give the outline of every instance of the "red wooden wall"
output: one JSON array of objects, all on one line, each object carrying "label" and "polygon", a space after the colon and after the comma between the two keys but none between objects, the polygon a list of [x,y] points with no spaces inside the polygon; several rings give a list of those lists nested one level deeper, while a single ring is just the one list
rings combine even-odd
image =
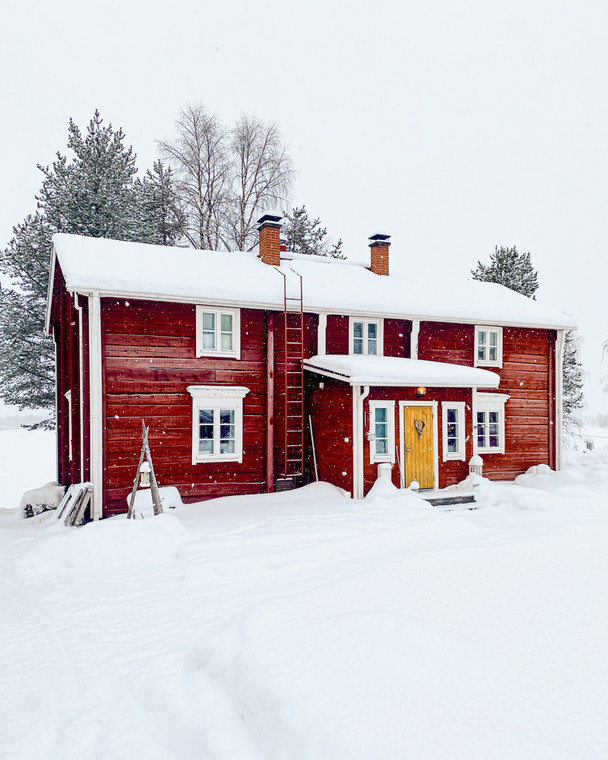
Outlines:
[{"label": "red wooden wall", "polygon": [[[543,463],[555,467],[555,359],[553,349],[555,331],[523,328],[503,328],[503,368],[487,368],[500,375],[499,391],[511,395],[505,406],[505,454],[483,455],[485,475],[493,479],[512,479],[532,465]],[[419,359],[442,361],[472,366],[474,358],[474,326],[426,322],[421,324],[419,340]]]},{"label": "red wooden wall", "polygon": [[[184,501],[195,501],[223,495],[261,492],[265,487],[265,396],[266,368],[264,311],[241,309],[241,359],[196,358],[195,309],[194,305],[102,299],[102,347],[104,359],[105,415],[106,422],[105,445],[105,502],[109,512],[125,512],[127,497],[135,475],[141,444],[141,419],[150,427],[150,442],[158,484],[177,486]],[[243,462],[192,463],[192,399],[186,389],[188,385],[223,384],[249,387],[250,392],[244,399]]]},{"label": "red wooden wall", "polygon": [[327,481],[352,493],[352,463],[353,459],[352,436],[352,389],[346,383],[317,375],[313,373],[307,373],[310,414],[312,419],[319,476],[319,480]]},{"label": "red wooden wall", "polygon": [[[403,357],[407,358],[410,354],[410,344],[411,322],[407,320],[395,319],[384,319],[384,354],[388,356]],[[349,316],[329,315],[327,321],[326,348],[327,354],[349,354]]]},{"label": "red wooden wall", "polygon": [[[54,298],[51,322],[56,348],[56,396],[57,418],[57,478],[59,483],[67,486],[73,483],[88,480],[90,476],[89,457],[89,433],[88,418],[89,408],[88,385],[88,341],[87,300],[80,297],[83,312],[82,321],[83,336],[82,341],[83,359],[83,388],[80,387],[80,351],[79,316],[72,296],[66,292],[63,276],[57,265],[54,280]],[[71,409],[65,395],[67,391],[71,391]],[[81,428],[81,405],[82,409],[82,431]]]}]

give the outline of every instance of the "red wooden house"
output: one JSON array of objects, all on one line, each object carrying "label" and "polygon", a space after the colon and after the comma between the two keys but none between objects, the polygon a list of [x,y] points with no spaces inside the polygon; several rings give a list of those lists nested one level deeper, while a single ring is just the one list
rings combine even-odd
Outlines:
[{"label": "red wooden house", "polygon": [[265,215],[260,221],[260,253],[220,253],[63,235],[54,236],[47,323],[57,347],[58,480],[63,484],[90,480],[94,484],[93,519],[125,510],[141,446],[141,419],[147,422],[159,485],[177,486],[185,502],[231,494],[263,492],[304,483],[314,470],[312,435],[319,477],[362,497],[374,482],[378,463],[391,462],[394,484],[407,486],[416,479],[424,490],[442,488],[466,478],[470,456],[481,454],[486,477],[509,480],[538,462],[559,468],[561,431],[561,367],[564,332],[574,326],[571,319],[498,285],[478,282],[434,284],[431,298],[407,278],[389,273],[389,238],[379,234],[371,238],[371,266],[280,251],[280,216]]}]

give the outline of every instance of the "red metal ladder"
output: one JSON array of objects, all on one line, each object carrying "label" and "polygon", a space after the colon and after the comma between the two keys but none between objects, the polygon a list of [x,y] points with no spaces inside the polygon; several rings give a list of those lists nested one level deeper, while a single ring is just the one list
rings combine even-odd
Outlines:
[{"label": "red metal ladder", "polygon": [[299,296],[288,296],[287,283],[287,274],[277,269],[284,278],[283,344],[283,386],[284,390],[283,409],[284,425],[283,436],[282,477],[295,477],[303,474],[304,440],[304,375],[303,370],[304,348],[304,325],[302,276],[291,270],[299,280]]}]

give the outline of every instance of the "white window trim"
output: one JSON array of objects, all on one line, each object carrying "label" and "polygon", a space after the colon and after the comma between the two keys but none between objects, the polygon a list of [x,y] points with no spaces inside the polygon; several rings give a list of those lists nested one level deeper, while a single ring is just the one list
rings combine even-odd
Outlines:
[{"label": "white window trim", "polygon": [[[486,393],[475,392],[473,395],[473,431],[474,453],[479,454],[505,454],[505,405],[510,396],[506,394]],[[477,433],[477,413],[480,411],[487,412],[494,411],[499,413],[499,433],[500,445],[497,447],[479,447]]]},{"label": "white window trim", "polygon": [[[240,343],[240,309],[225,308],[216,306],[204,305],[196,305],[196,357],[207,356],[233,358],[240,359],[241,348]],[[232,316],[233,334],[233,348],[229,350],[203,348],[203,313],[214,313],[216,317],[216,346],[221,345],[220,339],[221,321],[220,314],[228,314]]]},{"label": "white window trim", "polygon": [[[503,364],[503,327],[480,325],[475,325],[474,358],[474,366],[493,367],[502,368]],[[488,359],[484,360],[478,360],[479,336],[479,331],[492,332],[497,333],[498,338],[497,343],[497,360],[493,361]]]},{"label": "white window trim", "polygon": [[[368,324],[377,324],[377,339],[378,353],[375,355],[384,356],[384,320],[381,318],[366,318],[349,316],[349,354],[354,356],[354,322],[362,322],[365,326],[366,333]],[[367,336],[364,340],[363,345],[364,351],[361,355],[369,355],[367,349]]]},{"label": "white window trim", "polygon": [[[442,402],[442,437],[443,461],[454,460],[465,461],[466,457],[465,452],[465,416],[466,402]],[[448,452],[448,426],[447,413],[449,409],[456,409],[458,412],[458,452]]]},{"label": "white window trim", "polygon": [[[243,398],[250,392],[248,387],[240,386],[188,386],[187,390],[193,399],[192,418],[192,464],[211,462],[223,462],[232,461],[241,463],[243,459]],[[213,409],[228,408],[235,410],[235,452],[228,454],[200,454],[199,449],[199,419],[198,411],[203,408],[209,408]]]},{"label": "white window trim", "polygon": [[370,464],[385,462],[395,463],[395,400],[384,400],[382,401],[369,401],[369,422],[368,431],[373,434],[375,431],[375,410],[378,408],[387,408],[388,439],[388,454],[377,454],[375,450],[375,440],[369,440]]}]

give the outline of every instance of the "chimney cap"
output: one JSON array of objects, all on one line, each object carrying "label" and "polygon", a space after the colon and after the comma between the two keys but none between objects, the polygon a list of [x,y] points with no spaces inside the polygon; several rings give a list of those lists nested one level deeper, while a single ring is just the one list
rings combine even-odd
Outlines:
[{"label": "chimney cap", "polygon": [[282,214],[278,212],[274,211],[270,211],[263,214],[256,222],[260,225],[264,225],[268,223],[275,225],[277,225],[281,222],[282,218]]},{"label": "chimney cap", "polygon": [[375,242],[388,242],[391,236],[392,235],[377,232],[370,236],[368,240]]}]

